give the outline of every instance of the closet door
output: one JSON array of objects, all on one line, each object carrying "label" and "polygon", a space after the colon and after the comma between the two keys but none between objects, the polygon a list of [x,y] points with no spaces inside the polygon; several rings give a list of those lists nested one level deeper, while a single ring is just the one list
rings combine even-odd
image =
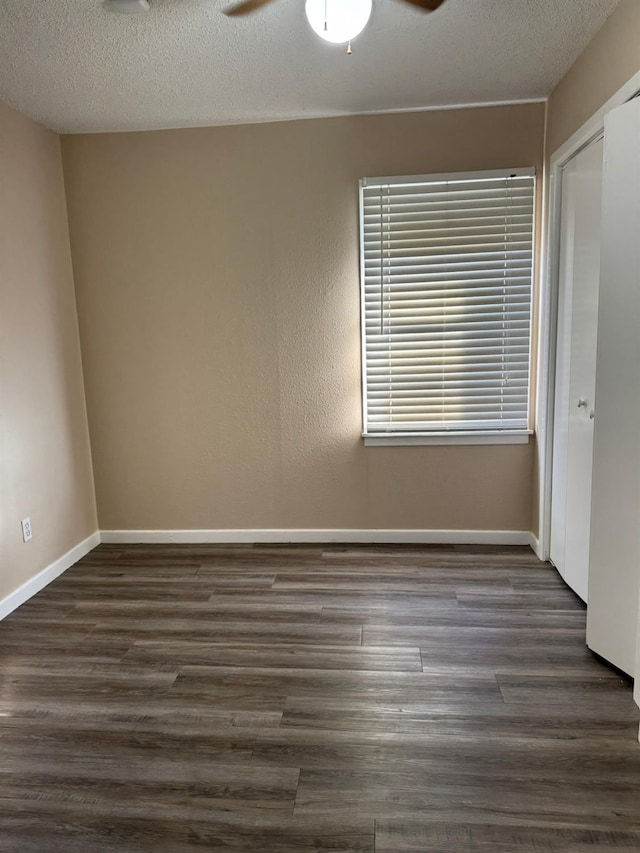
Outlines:
[{"label": "closet door", "polygon": [[636,99],[610,112],[605,120],[605,145],[602,213],[601,274],[597,361],[589,593],[587,620],[587,643],[591,649],[630,675],[635,674],[640,564],[640,99]]},{"label": "closet door", "polygon": [[552,494],[551,560],[570,587],[586,601],[588,593],[588,580],[597,334],[600,257],[603,144],[600,138],[581,151],[563,170],[559,283],[559,302]]},{"label": "closet door", "polygon": [[568,408],[567,487],[565,538],[565,581],[586,602],[588,597],[588,584],[595,404],[597,336],[600,270],[601,219],[603,156],[603,141],[599,140],[577,156],[576,192],[577,198],[576,223],[576,236],[573,267]]}]

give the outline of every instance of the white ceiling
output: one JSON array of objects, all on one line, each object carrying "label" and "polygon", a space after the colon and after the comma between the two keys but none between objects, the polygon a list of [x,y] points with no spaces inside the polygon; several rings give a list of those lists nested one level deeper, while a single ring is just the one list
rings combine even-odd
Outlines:
[{"label": "white ceiling", "polygon": [[55,130],[67,132],[143,129],[235,123],[546,97],[615,7],[619,0],[451,0],[430,16],[396,0],[375,0],[370,24],[353,45],[353,56],[347,56],[344,47],[325,44],[307,26],[303,0],[279,0],[249,18],[233,19],[220,14],[227,0],[154,0],[151,11],[134,16],[107,13],[99,0],[0,0],[0,97]]}]

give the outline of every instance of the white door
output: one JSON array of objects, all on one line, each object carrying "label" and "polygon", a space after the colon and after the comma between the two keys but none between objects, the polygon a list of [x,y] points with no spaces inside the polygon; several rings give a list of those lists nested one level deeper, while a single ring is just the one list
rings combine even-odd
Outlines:
[{"label": "white door", "polygon": [[562,181],[557,358],[552,481],[552,513],[550,558],[569,586],[586,602],[588,593],[591,485],[593,446],[600,255],[600,233],[603,144],[601,138],[585,148],[564,167]]},{"label": "white door", "polygon": [[594,442],[591,543],[590,548],[589,605],[587,613],[587,642],[590,648],[628,674],[635,675],[640,565],[640,99],[636,99],[609,113],[606,118],[602,216],[601,273],[596,382],[597,391]]}]

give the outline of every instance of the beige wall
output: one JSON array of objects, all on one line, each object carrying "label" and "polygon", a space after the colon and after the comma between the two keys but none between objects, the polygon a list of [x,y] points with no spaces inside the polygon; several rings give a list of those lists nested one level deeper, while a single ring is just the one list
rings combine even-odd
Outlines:
[{"label": "beige wall", "polygon": [[549,103],[546,151],[551,155],[614,94],[625,83],[640,69],[640,0],[623,0],[552,93]]},{"label": "beige wall", "polygon": [[357,180],[363,176],[542,165],[544,106],[517,106],[158,132],[64,137],[63,153],[100,526],[104,529],[239,528],[428,528],[529,529],[531,516],[532,446],[364,448],[361,440]]},{"label": "beige wall", "polygon": [[[57,136],[0,103],[0,600],[97,529],[83,387],[59,142]],[[30,543],[22,544],[20,520],[30,515],[34,534]]]}]

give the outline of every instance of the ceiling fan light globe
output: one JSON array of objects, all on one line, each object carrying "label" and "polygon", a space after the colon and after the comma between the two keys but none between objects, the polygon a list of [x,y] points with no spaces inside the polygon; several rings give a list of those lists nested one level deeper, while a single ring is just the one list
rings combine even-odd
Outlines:
[{"label": "ceiling fan light globe", "polygon": [[362,32],[369,20],[372,9],[372,0],[306,0],[305,7],[306,16],[311,27],[318,36],[331,43],[340,44],[349,42]]},{"label": "ceiling fan light globe", "polygon": [[103,6],[108,11],[123,14],[136,14],[150,9],[150,4],[149,0],[103,0]]}]

